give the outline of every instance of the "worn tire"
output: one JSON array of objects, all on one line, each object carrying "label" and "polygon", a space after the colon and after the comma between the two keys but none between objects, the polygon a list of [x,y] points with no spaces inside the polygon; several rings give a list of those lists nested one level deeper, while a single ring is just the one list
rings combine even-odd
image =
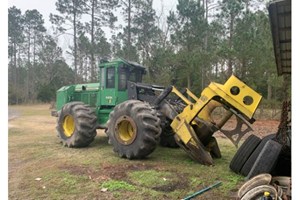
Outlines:
[{"label": "worn tire", "polygon": [[64,105],[59,114],[57,121],[57,127],[56,125],[57,134],[64,146],[71,147],[85,147],[89,145],[94,139],[97,133],[96,131],[97,123],[97,118],[94,111],[82,102],[71,102]]},{"label": "worn tire", "polygon": [[109,119],[107,123],[107,133],[110,142],[113,146],[113,150],[121,157],[131,159],[138,159],[146,157],[154,151],[158,143],[161,132],[160,121],[159,117],[157,115],[157,111],[151,108],[149,104],[147,103],[136,100],[128,100],[116,106],[110,114]]},{"label": "worn tire", "polygon": [[261,173],[270,173],[275,166],[280,153],[282,148],[282,145],[275,141],[271,140],[269,140],[265,145],[259,155],[252,167],[250,171],[247,176],[247,179],[249,179]]},{"label": "worn tire", "polygon": [[161,134],[160,139],[160,145],[164,147],[177,148],[179,148],[179,146],[176,141],[174,136],[175,134],[175,133],[171,127],[169,126],[168,126],[164,128]]},{"label": "worn tire", "polygon": [[265,174],[260,174],[256,176],[251,178],[251,179],[247,181],[242,185],[238,191],[238,197],[241,198],[249,191],[256,187],[263,185],[269,185],[271,182],[272,176],[269,174],[263,173]]},{"label": "worn tire", "polygon": [[261,141],[261,139],[254,135],[250,135],[244,142],[237,151],[233,158],[232,158],[229,168],[236,173],[240,173],[240,171],[247,160],[255,149],[259,144]]},{"label": "worn tire", "polygon": [[259,145],[256,148],[245,163],[240,172],[242,175],[247,176],[256,160],[258,156],[262,150],[266,143],[268,141],[274,138],[275,138],[276,134],[272,134],[263,138]]},{"label": "worn tire", "polygon": [[276,191],[275,187],[274,187],[270,185],[261,185],[252,189],[245,194],[241,199],[242,200],[247,200],[262,199],[264,195],[264,192],[269,192],[272,199],[277,199],[278,197],[277,191]]}]

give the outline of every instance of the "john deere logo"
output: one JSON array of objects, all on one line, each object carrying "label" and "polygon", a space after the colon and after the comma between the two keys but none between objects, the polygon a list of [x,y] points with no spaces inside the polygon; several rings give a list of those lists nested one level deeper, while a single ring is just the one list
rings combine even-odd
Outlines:
[{"label": "john deere logo", "polygon": [[108,103],[111,103],[113,98],[112,96],[106,96],[105,98],[107,99]]}]

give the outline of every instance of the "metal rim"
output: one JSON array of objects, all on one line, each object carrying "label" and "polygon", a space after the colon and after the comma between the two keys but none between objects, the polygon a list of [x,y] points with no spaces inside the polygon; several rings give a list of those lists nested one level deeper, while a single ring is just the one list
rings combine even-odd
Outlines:
[{"label": "metal rim", "polygon": [[135,123],[131,117],[124,115],[125,116],[121,116],[116,122],[115,129],[115,135],[117,140],[121,143],[125,145],[129,145],[133,143],[137,136],[137,128]]},{"label": "metal rim", "polygon": [[261,185],[266,185],[270,184],[272,177],[270,174],[266,173],[262,173],[262,174],[257,175],[253,177],[249,180],[244,183],[240,188],[238,191],[238,197],[241,198],[249,191],[254,188]]},{"label": "metal rim", "polygon": [[75,121],[73,117],[74,116],[68,115],[67,114],[64,118],[63,123],[63,127],[64,133],[66,137],[71,137],[73,134],[75,130]]}]

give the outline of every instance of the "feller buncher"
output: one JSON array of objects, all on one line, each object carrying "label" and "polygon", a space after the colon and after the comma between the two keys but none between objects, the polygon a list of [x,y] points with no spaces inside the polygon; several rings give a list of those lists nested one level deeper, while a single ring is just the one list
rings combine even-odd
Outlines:
[{"label": "feller buncher", "polygon": [[[180,146],[194,160],[205,165],[213,165],[213,158],[220,158],[221,154],[218,144],[213,134],[220,129],[236,146],[242,136],[251,129],[250,124],[254,122],[253,116],[261,100],[261,96],[243,82],[233,75],[222,85],[212,82],[204,89],[199,98],[188,89],[180,91],[175,86],[164,87],[142,83],[142,76],[146,73],[146,69],[139,64],[122,59],[117,59],[109,62],[105,61],[99,64],[99,83],[83,84],[64,86],[57,91],[56,110],[52,111],[52,115],[57,117],[57,134],[64,146],[71,147],[84,147],[89,145],[94,139],[96,135],[96,129],[104,129],[109,138],[109,143],[113,145],[113,149],[121,158],[138,159],[146,157],[154,151],[158,143],[171,147]],[[233,115],[237,116],[236,128],[231,131],[222,130],[223,126]],[[223,107],[226,111],[217,123],[212,119],[211,114],[217,107]]]}]

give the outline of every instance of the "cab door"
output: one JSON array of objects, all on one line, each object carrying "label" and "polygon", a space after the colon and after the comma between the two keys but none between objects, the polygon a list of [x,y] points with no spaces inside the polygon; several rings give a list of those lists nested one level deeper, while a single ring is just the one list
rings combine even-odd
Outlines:
[{"label": "cab door", "polygon": [[122,63],[121,63],[117,70],[118,70],[118,77],[117,92],[117,96],[116,103],[119,104],[127,100],[128,100],[127,79],[128,81],[128,68]]},{"label": "cab door", "polygon": [[[100,85],[101,95],[100,99],[101,105],[102,106],[112,106],[116,105],[116,101],[117,97],[116,98],[117,82],[116,78],[117,76],[116,71],[116,67],[115,66],[111,66],[106,68],[101,68],[102,71],[101,76],[102,84]],[[105,74],[103,70],[107,70]]]}]

